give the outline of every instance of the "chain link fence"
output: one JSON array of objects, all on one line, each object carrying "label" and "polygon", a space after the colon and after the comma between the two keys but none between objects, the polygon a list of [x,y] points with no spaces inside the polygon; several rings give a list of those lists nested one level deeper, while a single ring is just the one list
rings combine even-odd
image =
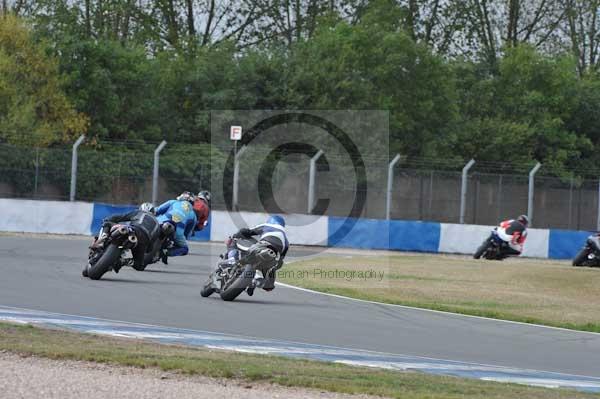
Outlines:
[{"label": "chain link fence", "polygon": [[[151,200],[154,145],[122,143],[110,143],[101,145],[80,147],[79,151],[76,200],[118,204],[133,204]],[[0,143],[0,197],[57,200],[69,200],[71,161],[71,148],[25,148]],[[452,223],[459,223],[461,192],[461,171],[437,169],[419,168],[395,168],[390,215],[392,219],[432,221]],[[595,230],[598,223],[599,180],[549,177],[541,175],[535,178],[533,223],[535,227],[586,230]],[[268,189],[264,190],[261,182],[245,177],[247,169],[257,168],[250,152],[241,159],[241,172],[238,209],[245,211],[308,213],[309,157],[296,154],[279,158]],[[524,174],[499,174],[474,171],[469,173],[465,212],[465,223],[495,225],[501,220],[527,213],[528,197],[528,177]],[[214,161],[226,158],[229,154],[219,153],[219,149],[206,145],[178,144],[166,146],[160,157],[158,201],[163,202],[186,190],[211,189],[211,173],[222,173],[226,161]],[[381,219],[386,217],[386,195],[387,159],[382,159],[379,176],[371,175],[365,205],[359,214],[352,214],[352,206],[358,194],[352,173],[325,167],[318,162],[316,174],[316,205],[312,212],[336,216],[355,216]],[[212,204],[215,209],[225,209],[227,199],[219,199]],[[222,185],[229,186],[229,181],[225,178]]]}]

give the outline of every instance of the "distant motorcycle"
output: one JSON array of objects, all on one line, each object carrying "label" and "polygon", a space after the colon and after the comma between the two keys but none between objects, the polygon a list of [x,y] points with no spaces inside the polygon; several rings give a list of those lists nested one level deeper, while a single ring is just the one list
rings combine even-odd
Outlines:
[{"label": "distant motorcycle", "polygon": [[480,245],[476,251],[473,256],[474,259],[478,259],[483,258],[489,260],[503,260],[508,256],[508,252],[506,250],[508,244],[498,236],[496,229],[494,229],[491,233],[489,237]]},{"label": "distant motorcycle", "polygon": [[138,241],[135,231],[132,226],[125,224],[114,224],[104,240],[104,245],[99,248],[95,248],[91,247],[88,257],[88,263],[85,267],[82,273],[84,277],[88,277],[93,280],[98,280],[107,272],[114,269],[133,264],[133,259],[129,250],[133,248],[137,245]]},{"label": "distant motorcycle", "polygon": [[572,266],[583,266],[596,267],[600,266],[600,237],[597,235],[590,235],[586,240],[586,242],[582,249],[576,255],[572,262]]},{"label": "distant motorcycle", "polygon": [[228,259],[218,263],[217,267],[211,274],[201,290],[201,297],[206,297],[218,292],[224,301],[232,301],[236,298],[249,287],[260,287],[264,281],[262,277],[255,278],[257,269],[265,276],[271,268],[275,267],[279,259],[279,255],[269,247],[269,243],[262,241],[258,242],[253,239],[234,239],[234,244],[239,251],[239,260],[233,259]]}]

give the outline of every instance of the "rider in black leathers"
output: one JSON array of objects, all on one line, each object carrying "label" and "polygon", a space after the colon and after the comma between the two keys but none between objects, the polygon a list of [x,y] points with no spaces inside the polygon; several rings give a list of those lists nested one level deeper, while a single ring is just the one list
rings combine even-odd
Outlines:
[{"label": "rider in black leathers", "polygon": [[[152,243],[159,238],[160,232],[160,225],[154,214],[154,207],[148,203],[144,203],[136,210],[123,214],[116,214],[104,219],[102,227],[102,233],[99,239],[93,245],[94,248],[98,248],[104,245],[104,239],[109,234],[111,227],[118,223],[129,224],[134,230],[138,241],[136,246],[131,250],[133,258],[133,268],[137,270],[143,270],[145,266],[144,258],[146,253],[152,250]],[[115,266],[114,270],[117,274],[121,266]]]}]

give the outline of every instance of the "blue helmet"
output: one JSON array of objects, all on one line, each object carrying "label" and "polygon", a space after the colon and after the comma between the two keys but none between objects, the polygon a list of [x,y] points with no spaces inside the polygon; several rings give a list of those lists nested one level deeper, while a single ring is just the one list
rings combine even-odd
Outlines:
[{"label": "blue helmet", "polygon": [[285,227],[285,221],[283,217],[278,215],[270,215],[268,219],[267,220],[267,224],[274,224],[279,225],[283,227]]}]

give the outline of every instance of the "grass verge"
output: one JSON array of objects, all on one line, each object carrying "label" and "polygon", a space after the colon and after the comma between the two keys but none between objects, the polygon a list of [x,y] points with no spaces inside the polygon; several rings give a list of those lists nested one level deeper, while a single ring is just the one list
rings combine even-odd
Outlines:
[{"label": "grass verge", "polygon": [[598,398],[600,395],[564,390],[537,388],[518,385],[436,376],[411,372],[400,372],[354,367],[336,364],[259,355],[191,348],[82,334],[4,323],[0,323],[0,350],[55,359],[79,360],[146,368],[157,368],[184,374],[267,382],[287,386],[304,387],[336,392],[355,394],[366,394],[405,399],[429,399],[524,398]]},{"label": "grass verge", "polygon": [[[502,262],[478,261],[464,257],[431,255],[396,255],[371,257],[360,256],[331,257],[325,256],[292,263],[281,269],[278,275],[278,281],[314,290],[373,301],[479,316],[559,327],[583,331],[600,332],[600,302],[596,300],[600,295],[600,269],[574,268],[565,263],[524,259],[513,259]],[[351,273],[358,277],[350,278]]]}]

